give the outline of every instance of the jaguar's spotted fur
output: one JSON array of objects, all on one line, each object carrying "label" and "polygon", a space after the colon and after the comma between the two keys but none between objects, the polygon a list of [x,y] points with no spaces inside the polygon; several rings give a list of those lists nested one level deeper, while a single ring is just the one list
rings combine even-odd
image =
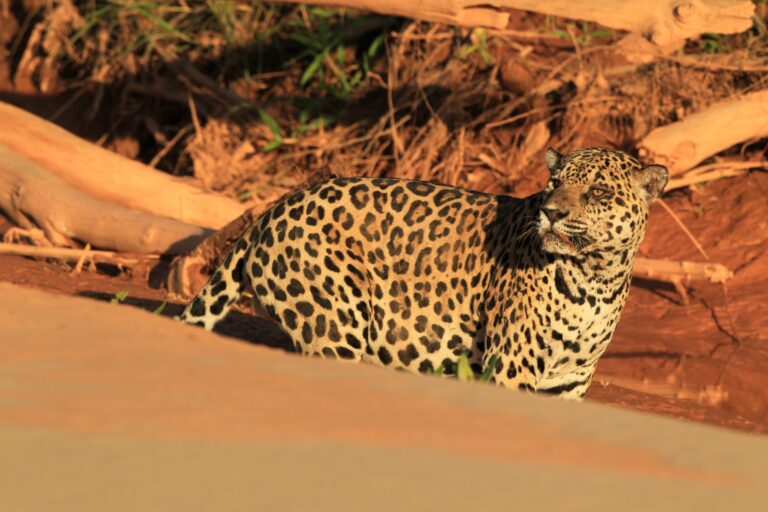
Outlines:
[{"label": "jaguar's spotted fur", "polygon": [[628,292],[633,261],[645,231],[649,205],[661,193],[667,181],[667,169],[656,164],[643,168],[635,159],[621,152],[589,147],[564,156],[550,149],[545,157],[552,176],[544,191],[523,199],[490,195],[424,182],[388,179],[342,178],[322,182],[275,205],[243,234],[226,260],[179,318],[211,329],[246,287],[252,288],[259,303],[289,334],[299,352],[372,363],[419,372],[431,372],[442,366],[449,374],[463,352],[477,371],[495,359],[493,379],[497,384],[579,398],[587,391],[598,360],[611,339]]}]

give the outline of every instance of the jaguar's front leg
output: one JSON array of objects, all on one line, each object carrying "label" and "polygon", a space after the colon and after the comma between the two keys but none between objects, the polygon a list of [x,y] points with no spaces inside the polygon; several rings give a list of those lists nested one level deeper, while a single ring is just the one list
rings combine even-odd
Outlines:
[{"label": "jaguar's front leg", "polygon": [[485,352],[483,358],[483,367],[487,368],[493,364],[492,381],[504,387],[529,391],[535,391],[543,369],[543,360],[536,357],[533,345],[526,343],[525,331],[517,332],[522,326],[510,323],[507,318],[501,318],[496,322],[489,318],[489,323],[486,329],[486,337]]}]

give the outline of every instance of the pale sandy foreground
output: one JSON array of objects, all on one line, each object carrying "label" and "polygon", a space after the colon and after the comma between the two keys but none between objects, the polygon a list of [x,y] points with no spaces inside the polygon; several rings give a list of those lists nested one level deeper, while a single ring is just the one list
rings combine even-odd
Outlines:
[{"label": "pale sandy foreground", "polygon": [[586,403],[576,404],[483,386],[401,374],[366,366],[304,358],[238,342],[132,308],[40,292],[0,283],[0,510],[7,511],[85,511],[356,510],[622,510],[764,510],[768,501],[768,439]]}]

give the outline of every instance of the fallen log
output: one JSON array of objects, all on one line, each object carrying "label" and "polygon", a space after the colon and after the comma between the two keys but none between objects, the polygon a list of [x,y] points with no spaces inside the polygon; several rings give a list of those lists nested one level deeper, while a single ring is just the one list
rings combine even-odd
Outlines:
[{"label": "fallen log", "polygon": [[666,165],[672,176],[680,175],[705,159],[746,140],[768,137],[768,88],[730,100],[717,103],[704,110],[690,115],[681,121],[654,129],[638,144],[639,154],[643,159]]},{"label": "fallen log", "polygon": [[680,296],[683,303],[687,305],[689,301],[687,290],[687,284],[692,280],[707,280],[713,283],[724,283],[733,276],[733,272],[722,264],[712,263],[702,263],[686,261],[676,261],[653,259],[638,257],[635,261],[632,273],[634,278],[671,283]]},{"label": "fallen log", "polygon": [[73,246],[78,241],[100,248],[113,249],[121,252],[178,254],[190,251],[209,235],[212,231],[168,218],[155,216],[96,199],[77,189],[33,162],[0,144],[0,209],[19,226],[26,229],[39,228],[55,246]]},{"label": "fallen log", "polygon": [[764,170],[768,169],[768,161],[747,161],[737,162],[727,161],[706,165],[702,165],[687,172],[679,178],[670,179],[665,189],[665,192],[692,185],[716,180],[721,178],[732,177],[747,174],[752,169],[760,169]]},{"label": "fallen log", "polygon": [[0,254],[6,254],[38,258],[47,258],[65,261],[74,261],[78,262],[83,260],[98,263],[106,263],[123,266],[131,266],[141,262],[152,261],[158,261],[159,255],[120,253],[109,251],[52,247],[41,247],[4,243],[0,242]]},{"label": "fallen log", "polygon": [[218,229],[240,215],[246,208],[232,199],[206,192],[182,179],[171,176],[119,155],[79,138],[54,124],[9,104],[0,102],[0,118],[2,125],[0,132],[0,143],[9,151],[37,164],[83,192],[106,201],[153,215],[166,217],[197,226]]},{"label": "fallen log", "polygon": [[633,269],[633,277],[655,280],[670,281],[674,279],[699,280],[707,280],[714,283],[724,283],[733,276],[733,272],[722,264],[708,262],[704,263],[685,261],[674,261],[637,257]]},{"label": "fallen log", "polygon": [[738,33],[750,28],[755,8],[753,2],[746,0],[683,0],[679,1],[661,0],[648,0],[641,3],[628,0],[490,0],[484,1],[466,0],[278,0],[283,2],[322,5],[334,5],[423,20],[470,27],[483,27],[495,29],[506,29],[510,15],[501,9],[525,10],[562,17],[596,22],[606,27],[628,31],[642,35],[656,45],[664,47],[678,47],[686,39],[705,33]]}]

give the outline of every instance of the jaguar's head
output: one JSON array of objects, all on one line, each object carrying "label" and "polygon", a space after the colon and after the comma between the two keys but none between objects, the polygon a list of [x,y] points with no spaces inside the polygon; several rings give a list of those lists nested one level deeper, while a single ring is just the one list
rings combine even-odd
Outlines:
[{"label": "jaguar's head", "polygon": [[538,231],[544,251],[551,253],[573,255],[597,252],[617,252],[638,247],[644,234],[650,204],[661,195],[668,180],[668,170],[660,165],[641,166],[637,160],[623,152],[593,147],[579,150],[563,155],[551,148],[546,153],[546,161],[551,177],[544,190],[538,219],[539,227]]}]

